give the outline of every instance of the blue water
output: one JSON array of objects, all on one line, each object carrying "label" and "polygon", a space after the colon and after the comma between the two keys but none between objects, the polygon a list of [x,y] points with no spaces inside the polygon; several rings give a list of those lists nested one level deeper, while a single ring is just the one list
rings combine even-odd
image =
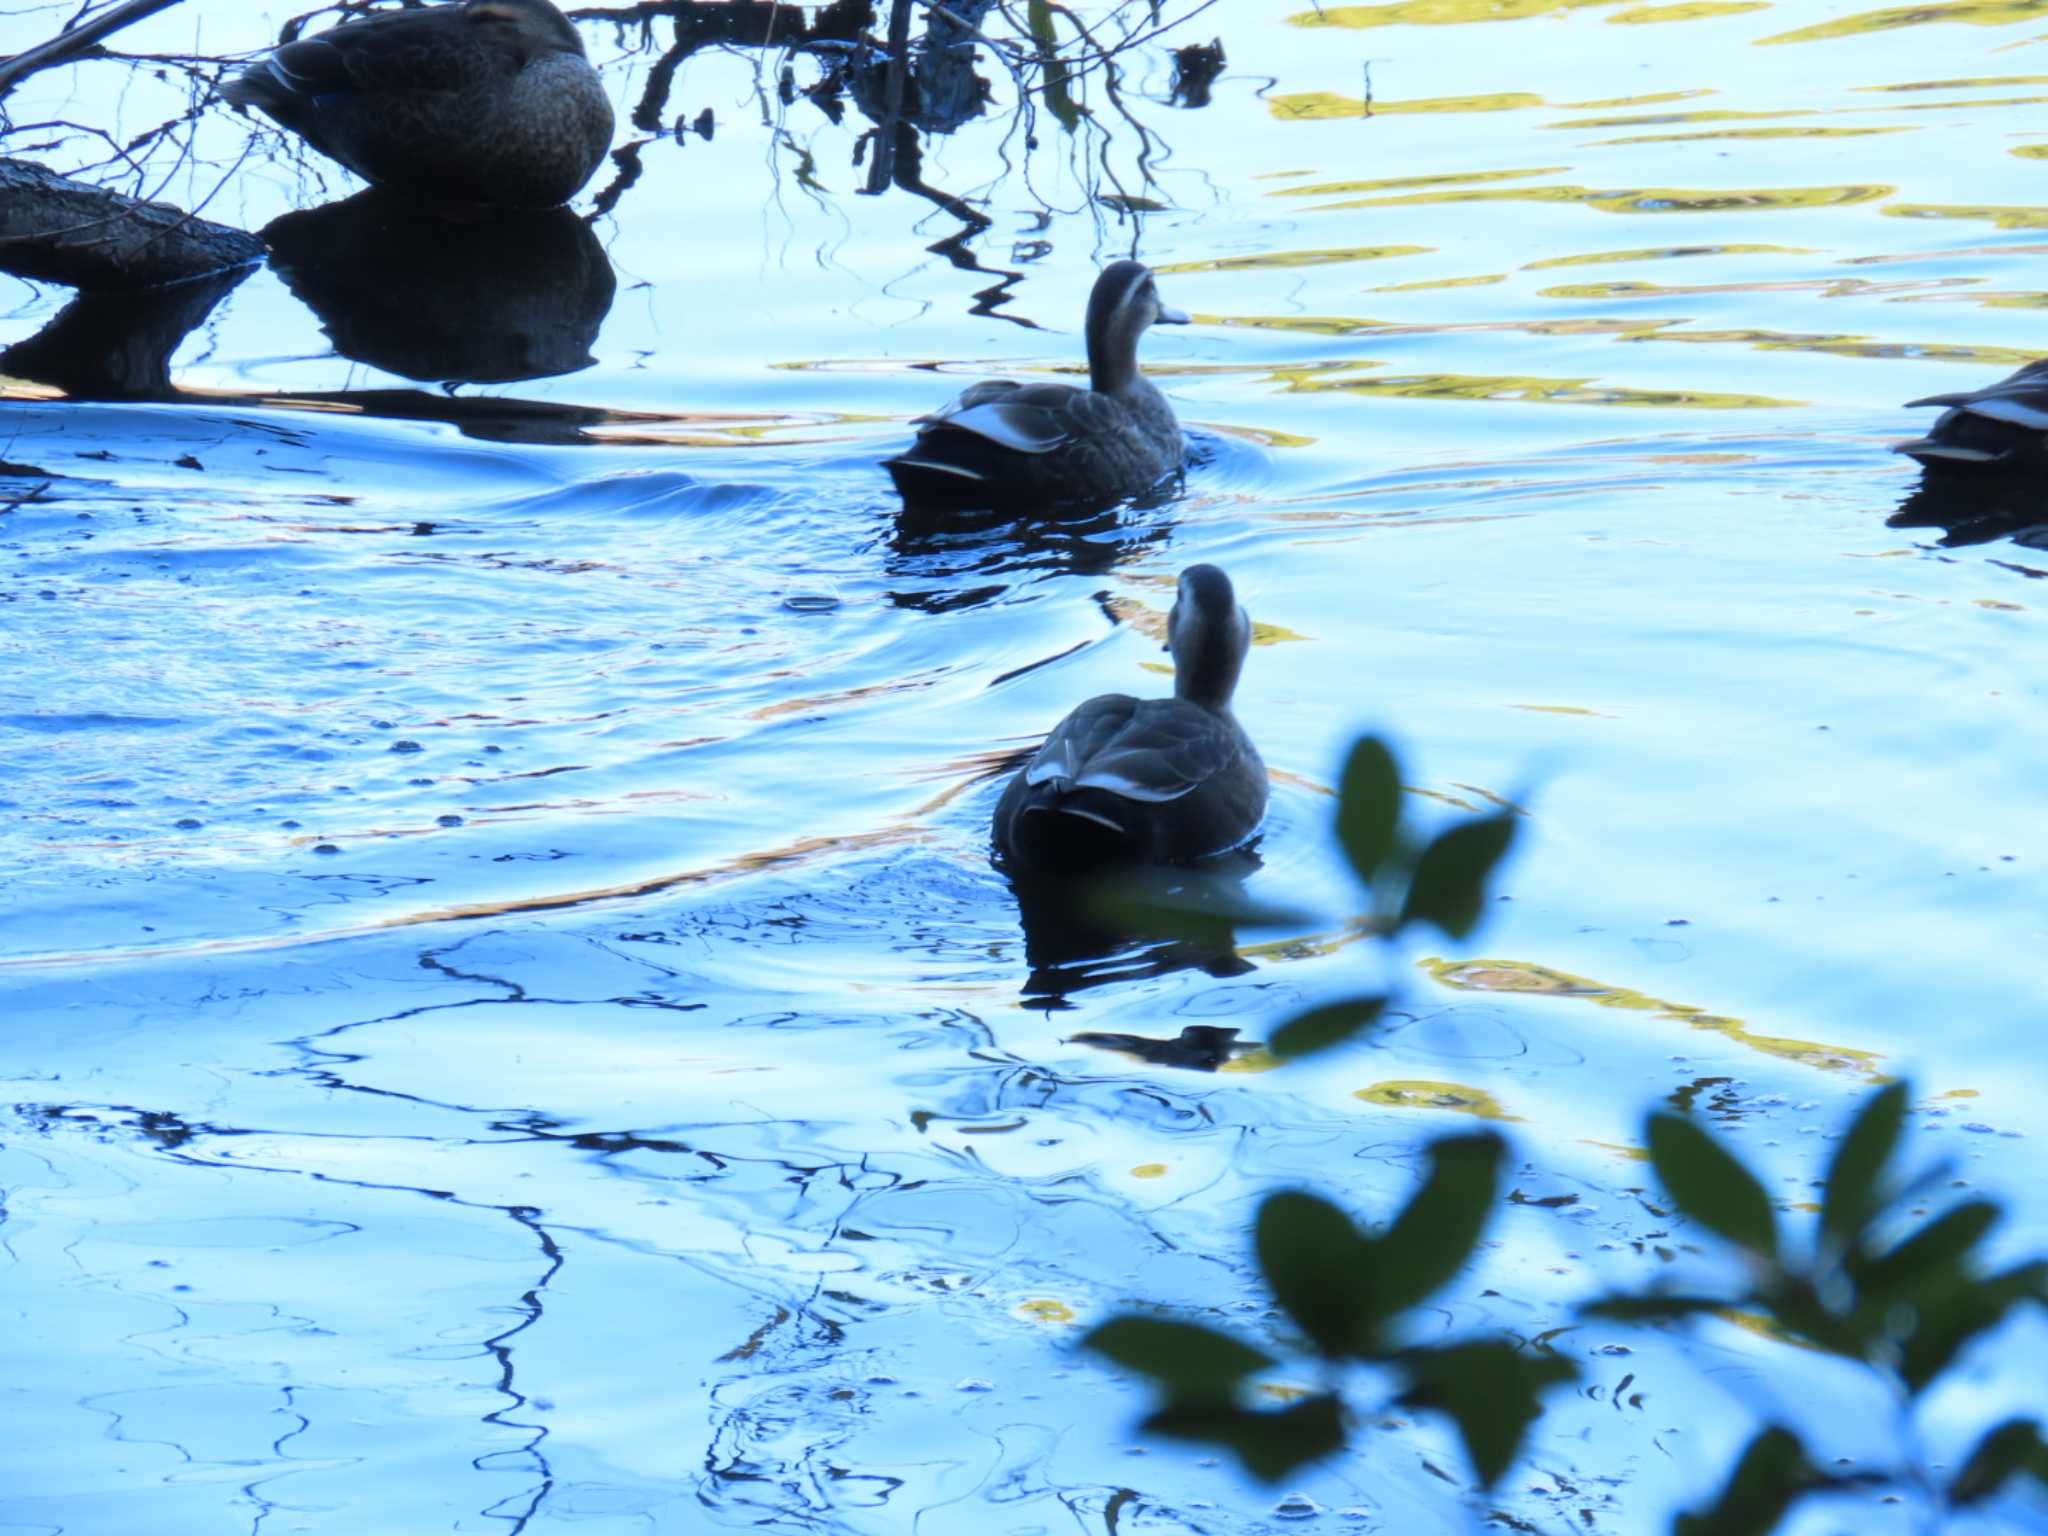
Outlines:
[{"label": "blue water", "polygon": [[[1139,1300],[1264,1327],[1242,1233],[1262,1191],[1306,1180],[1368,1217],[1405,1197],[1426,1138],[1490,1113],[1515,1144],[1514,1190],[1443,1322],[1545,1333],[1599,1286],[1645,1284],[1666,1233],[1633,1150],[1648,1106],[1687,1092],[1797,1207],[1850,1103],[1882,1075],[1913,1075],[1919,1150],[2012,1204],[2003,1251],[2048,1247],[2040,1052],[2043,535],[2025,514],[1945,546],[1942,526],[1887,528],[1918,477],[1885,447],[1926,424],[1899,401],[1987,382],[2042,353],[2048,187],[2031,11],[1936,3],[1905,18],[1828,3],[1324,6],[1231,0],[1125,57],[1127,123],[1104,98],[1078,146],[1041,113],[1029,153],[993,118],[928,149],[926,179],[987,203],[977,273],[926,250],[956,225],[917,198],[857,196],[852,129],[774,95],[775,58],[705,51],[685,64],[668,115],[714,109],[717,135],[647,143],[642,176],[592,228],[616,281],[608,308],[532,349],[573,372],[450,389],[416,362],[440,316],[513,278],[400,297],[380,350],[331,333],[272,270],[243,282],[175,352],[170,401],[86,404],[1,380],[0,600],[0,1532],[971,1532],[1483,1529],[1496,1509],[1547,1530],[1646,1531],[1709,1487],[1762,1415],[1791,1417],[1826,1454],[1887,1460],[1898,1428],[1860,1380],[1721,1323],[1691,1344],[1605,1327],[1565,1336],[1585,1379],[1534,1428],[1527,1463],[1479,1501],[1441,1424],[1368,1427],[1355,1454],[1269,1490],[1193,1449],[1138,1434],[1144,1392],[1071,1348],[1089,1322]],[[1225,564],[1262,630],[1239,705],[1277,780],[1253,893],[1332,912],[1327,931],[1244,936],[1241,967],[1183,951],[1085,957],[1052,988],[983,846],[1001,762],[1091,692],[1164,689],[1157,632],[1180,567]],[[929,528],[901,519],[877,460],[967,379],[1077,367],[1080,310],[1097,263],[1136,250],[1198,323],[1145,344],[1199,451],[1182,494],[1080,523]],[[1327,789],[1348,740],[1369,727],[1402,743],[1417,813],[1524,798],[1527,836],[1474,945],[1402,956],[1405,1009],[1372,1043],[1284,1071],[1256,1052],[1213,1075],[1146,1064],[1072,1036],[1272,1025],[1380,974],[1340,925],[1353,898],[1326,844]],[[216,106],[150,190],[248,229],[351,191],[345,174],[299,161]],[[2043,1330],[2022,1322],[1971,1358],[1926,1425],[1937,1460],[2006,1411],[2040,1411]],[[70,117],[133,135],[181,112],[186,91],[96,62],[40,77],[10,100],[16,123]],[[123,36],[137,50],[241,52],[275,35],[280,9],[192,0]],[[1232,63],[1209,108],[1169,107],[1166,44],[1221,34]],[[0,277],[0,345],[29,337],[70,295]],[[1915,1531],[1912,1509],[1849,1501],[1798,1530]],[[639,98],[650,58],[587,25],[621,103]],[[38,7],[0,16],[0,53],[62,20]],[[2010,1503],[1967,1529],[2048,1529],[2041,1507]]]}]

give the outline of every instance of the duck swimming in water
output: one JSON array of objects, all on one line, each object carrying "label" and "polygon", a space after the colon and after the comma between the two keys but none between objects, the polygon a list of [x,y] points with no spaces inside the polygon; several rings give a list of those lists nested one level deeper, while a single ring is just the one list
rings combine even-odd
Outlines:
[{"label": "duck swimming in water", "polygon": [[1162,304],[1152,272],[1141,262],[1124,259],[1104,269],[1093,288],[1085,320],[1090,386],[998,380],[975,384],[937,412],[918,419],[916,440],[907,451],[884,462],[899,492],[914,507],[1036,509],[1066,505],[1106,506],[1149,489],[1179,467],[1185,450],[1180,427],[1166,398],[1139,370],[1136,355],[1140,339],[1152,324],[1189,324],[1189,317]]},{"label": "duck swimming in water", "polygon": [[2048,359],[2029,363],[2005,379],[1977,391],[1940,394],[1909,402],[1909,408],[1938,405],[1947,408],[1925,437],[1894,445],[1893,451],[1906,454],[1930,469],[1960,467],[2011,470],[2048,458]]},{"label": "duck swimming in water", "polygon": [[609,149],[614,125],[611,105],[574,26],[549,0],[466,0],[461,3],[369,14],[278,48],[222,86],[222,95],[237,106],[258,108],[318,150],[375,184],[420,197],[459,204],[541,208],[563,204],[588,182]]},{"label": "duck swimming in water", "polygon": [[1183,571],[1167,627],[1175,668],[1175,694],[1172,698],[1142,700],[1120,694],[1101,695],[1078,706],[1060,722],[1006,788],[994,815],[993,840],[1007,867],[1021,875],[1070,874],[1105,865],[1189,862],[1233,848],[1253,836],[1269,797],[1266,768],[1230,705],[1251,641],[1251,625],[1224,570],[1203,563]]}]

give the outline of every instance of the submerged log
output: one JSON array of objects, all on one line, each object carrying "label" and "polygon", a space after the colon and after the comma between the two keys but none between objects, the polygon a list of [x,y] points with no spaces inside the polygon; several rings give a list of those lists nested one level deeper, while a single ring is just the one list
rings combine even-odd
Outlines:
[{"label": "submerged log", "polygon": [[110,190],[72,181],[24,160],[0,159],[0,270],[91,291],[128,290],[187,281],[262,261],[263,243],[250,233],[211,222],[167,204],[145,202]]}]

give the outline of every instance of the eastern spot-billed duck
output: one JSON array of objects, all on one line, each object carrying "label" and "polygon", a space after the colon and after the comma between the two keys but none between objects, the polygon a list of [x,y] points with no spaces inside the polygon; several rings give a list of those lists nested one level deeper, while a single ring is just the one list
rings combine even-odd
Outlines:
[{"label": "eastern spot-billed duck", "polygon": [[1251,626],[1224,571],[1204,563],[1183,571],[1167,628],[1176,671],[1174,697],[1142,700],[1116,693],[1089,699],[1061,721],[1007,787],[994,814],[993,841],[1007,868],[1024,875],[1070,873],[1109,864],[1187,862],[1236,847],[1255,833],[1267,803],[1268,780],[1263,761],[1229,706],[1251,642]]},{"label": "eastern spot-billed duck", "polygon": [[408,194],[450,203],[540,208],[563,204],[588,182],[609,149],[613,128],[612,108],[573,24],[547,0],[467,0],[463,3],[371,14],[282,46],[223,86],[222,95],[238,106],[259,108],[309,144],[370,181]]},{"label": "eastern spot-billed duck", "polygon": [[1102,506],[1144,492],[1180,467],[1184,450],[1180,426],[1165,396],[1139,371],[1136,354],[1140,338],[1152,324],[1189,324],[1187,315],[1162,305],[1152,272],[1140,262],[1124,259],[1102,271],[1090,296],[1085,327],[1091,386],[997,380],[974,384],[941,410],[917,420],[918,436],[907,451],[884,462],[901,495],[914,506],[1032,510],[1074,504]]}]

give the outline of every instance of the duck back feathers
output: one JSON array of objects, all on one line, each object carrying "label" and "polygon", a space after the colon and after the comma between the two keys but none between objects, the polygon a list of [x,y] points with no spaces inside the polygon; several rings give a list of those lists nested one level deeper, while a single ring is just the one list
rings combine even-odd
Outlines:
[{"label": "duck back feathers", "polygon": [[454,202],[527,207],[558,206],[586,184],[609,148],[613,126],[612,109],[572,23],[545,0],[468,0],[464,3],[374,14],[282,46],[223,86],[223,95],[236,105],[258,108],[317,149],[377,185]]}]

